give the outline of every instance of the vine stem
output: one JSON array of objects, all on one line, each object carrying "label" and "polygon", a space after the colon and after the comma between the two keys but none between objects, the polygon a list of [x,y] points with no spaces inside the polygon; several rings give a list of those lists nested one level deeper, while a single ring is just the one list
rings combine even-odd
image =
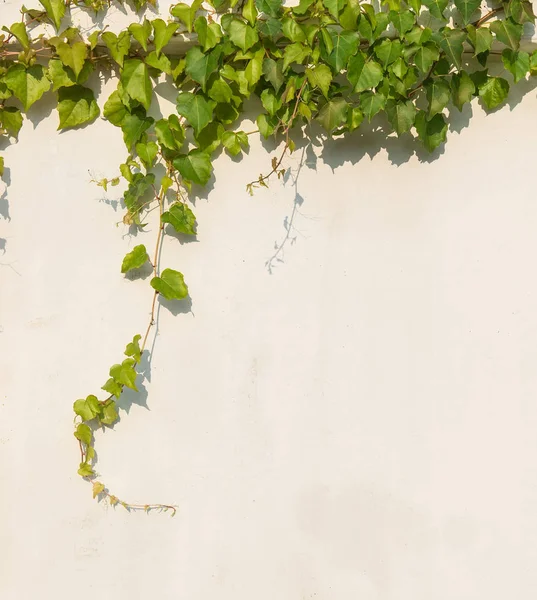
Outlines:
[{"label": "vine stem", "polygon": [[504,10],[503,6],[493,9],[483,16],[478,20],[474,23],[473,22],[474,27],[478,28],[480,27],[487,21],[495,15]]}]

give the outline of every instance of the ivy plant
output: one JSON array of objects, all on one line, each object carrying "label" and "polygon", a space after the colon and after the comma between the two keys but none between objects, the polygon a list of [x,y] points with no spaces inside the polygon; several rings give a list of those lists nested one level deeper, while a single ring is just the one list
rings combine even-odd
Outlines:
[{"label": "ivy plant", "polygon": [[[120,32],[94,29],[89,35],[72,24],[71,13],[74,7],[96,13],[109,10],[109,0],[40,0],[40,7],[21,10],[21,21],[2,26],[0,37],[0,136],[16,140],[27,112],[45,95],[56,95],[59,130],[82,127],[102,117],[121,130],[126,149],[125,159],[112,177],[96,182],[105,189],[124,180],[128,186],[123,196],[125,225],[143,230],[148,213],[156,207],[161,222],[149,249],[142,243],[117,262],[118,272],[125,274],[146,267],[153,269],[150,317],[146,329],[132,337],[118,363],[112,365],[98,395],[92,394],[74,401],[75,435],[80,450],[79,475],[92,483],[93,496],[130,509],[176,511],[175,506],[162,504],[133,505],[117,498],[96,476],[95,441],[101,428],[113,427],[118,418],[117,402],[126,387],[137,392],[140,362],[155,323],[156,307],[160,297],[172,302],[184,300],[189,293],[185,277],[176,264],[161,269],[160,256],[166,225],[182,235],[196,236],[196,217],[188,197],[195,186],[205,186],[211,178],[215,156],[221,151],[237,157],[248,148],[250,134],[282,140],[282,153],[273,157],[269,170],[246,184],[249,193],[283,175],[285,155],[295,150],[291,130],[303,131],[306,124],[318,121],[328,136],[348,135],[373,119],[385,119],[384,135],[413,136],[431,153],[446,141],[449,128],[448,109],[453,105],[459,112],[476,97],[488,112],[506,103],[511,85],[537,73],[537,52],[529,53],[520,47],[525,24],[536,20],[529,0],[508,0],[485,7],[477,0],[381,0],[379,9],[358,0],[301,0],[295,7],[283,6],[281,0],[195,0],[190,4],[180,2],[171,7],[168,19],[148,18],[147,6],[155,4],[150,0],[131,0],[131,7],[140,13],[136,21]],[[156,121],[149,114],[157,80],[165,78],[177,88],[176,111]],[[112,69],[117,75],[117,88],[99,104],[87,80],[98,69]],[[257,97],[261,105],[255,133],[238,129],[247,99]],[[184,56],[173,52],[174,38],[189,33],[190,45]],[[504,69],[500,76],[489,73],[489,59],[498,54]],[[4,160],[0,156],[0,177],[4,169]]]}]

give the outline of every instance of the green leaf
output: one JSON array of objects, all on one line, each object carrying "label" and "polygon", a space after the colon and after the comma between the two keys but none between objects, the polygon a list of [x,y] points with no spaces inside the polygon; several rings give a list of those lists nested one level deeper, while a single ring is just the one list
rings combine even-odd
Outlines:
[{"label": "green leaf", "polygon": [[223,125],[219,122],[213,121],[198,134],[195,137],[199,149],[204,151],[209,154],[215,151],[221,144],[221,136],[223,135],[224,129]]},{"label": "green leaf", "polygon": [[110,369],[110,375],[116,382],[136,391],[138,391],[135,384],[136,376],[135,366],[136,362],[133,358],[127,358],[120,364],[113,365]]},{"label": "green leaf", "polygon": [[230,155],[235,156],[239,154],[242,151],[242,147],[248,147],[249,144],[247,135],[243,132],[239,132],[225,131],[222,135],[222,143],[224,147],[229,153]]},{"label": "green leaf", "polygon": [[335,72],[338,73],[345,67],[351,56],[357,52],[359,43],[359,38],[357,32],[346,32],[345,31],[333,38],[333,48],[327,59],[328,64],[332,66]]},{"label": "green leaf", "polygon": [[265,109],[271,116],[275,115],[282,105],[281,99],[277,96],[273,90],[269,88],[263,90],[260,96],[261,101]]},{"label": "green leaf", "polygon": [[363,121],[364,117],[362,110],[358,107],[353,107],[348,111],[347,121],[347,125],[350,132],[354,131],[356,129],[360,126]]},{"label": "green leaf", "polygon": [[307,68],[305,72],[309,83],[313,87],[318,87],[326,98],[328,98],[328,94],[331,82],[332,82],[332,72],[325,64],[319,64],[312,68]]},{"label": "green leaf", "polygon": [[153,124],[154,120],[150,117],[146,117],[144,112],[136,110],[131,114],[126,114],[121,124],[125,144],[129,150],[130,150],[135,143],[139,140],[144,132]]},{"label": "green leaf", "polygon": [[349,107],[346,101],[342,98],[334,98],[326,103],[320,110],[317,118],[326,130],[330,132],[341,125],[346,121],[348,109]]},{"label": "green leaf", "polygon": [[196,135],[207,125],[211,122],[213,115],[212,109],[209,103],[201,95],[188,92],[182,92],[178,94],[177,103],[177,109],[178,113],[186,118],[195,131]]},{"label": "green leaf", "polygon": [[[259,11],[264,13],[272,17],[277,17],[280,15],[282,4],[282,0],[256,0],[256,4]],[[311,0],[310,2],[310,3],[314,0]],[[295,10],[296,15],[297,14]]]},{"label": "green leaf", "polygon": [[401,35],[412,29],[415,23],[416,19],[416,14],[409,10],[402,11],[398,10],[399,11],[390,11],[389,16],[390,20]]},{"label": "green leaf", "polygon": [[73,409],[76,414],[81,417],[83,421],[89,421],[95,418],[100,412],[100,404],[95,396],[91,395],[84,400],[81,399],[74,402]]},{"label": "green leaf", "polygon": [[244,52],[245,52],[255,44],[256,44],[259,38],[256,30],[239,19],[233,18],[228,25],[228,33],[230,40]]},{"label": "green leaf", "polygon": [[126,254],[123,260],[121,268],[121,273],[126,273],[133,269],[137,269],[143,266],[149,259],[146,248],[143,244],[134,247],[133,250]]},{"label": "green leaf", "polygon": [[27,68],[19,62],[10,66],[5,76],[5,82],[8,87],[13,93],[22,103],[26,112],[50,87],[50,81],[45,77],[45,72],[42,66],[37,64]]},{"label": "green leaf", "polygon": [[172,115],[168,120],[164,119],[159,120],[155,125],[155,132],[159,143],[164,147],[170,150],[179,150],[183,143],[185,138],[185,134],[183,129],[178,120],[176,123],[172,123],[174,115]]},{"label": "green leaf", "polygon": [[24,50],[29,50],[30,46],[30,42],[27,33],[26,24],[22,22],[18,22],[13,24],[10,28],[6,27],[7,26],[2,27],[2,30],[11,33],[20,43]]},{"label": "green leaf", "polygon": [[4,170],[5,166],[4,161],[4,157],[0,156],[0,176],[1,178],[4,174]]},{"label": "green leaf", "polygon": [[17,137],[23,122],[23,118],[20,110],[15,107],[0,106],[0,125],[10,136]]},{"label": "green leaf", "polygon": [[145,62],[148,66],[170,75],[172,73],[172,69],[170,59],[164,54],[157,56],[156,52],[154,50],[145,57]]},{"label": "green leaf", "polygon": [[444,51],[451,63],[459,70],[461,69],[462,63],[463,44],[466,40],[467,35],[463,31],[446,28],[442,31],[443,35],[439,40],[439,45]]},{"label": "green leaf", "polygon": [[182,155],[173,160],[173,166],[179,171],[182,177],[186,180],[197,184],[204,185],[209,181],[212,170],[212,165],[210,155],[200,150],[193,150],[186,155]]},{"label": "green leaf", "polygon": [[480,6],[481,4],[481,0],[455,0],[455,5],[458,10],[462,16],[464,25],[466,25],[470,22],[473,15]]},{"label": "green leaf", "polygon": [[247,66],[244,72],[244,76],[248,83],[250,88],[253,88],[261,78],[262,72],[263,58],[266,51],[262,48],[256,52],[253,58],[249,61]]},{"label": "green leaf", "polygon": [[84,423],[80,423],[77,427],[74,433],[75,437],[82,442],[88,446],[91,445],[92,433],[90,427]]},{"label": "green leaf", "polygon": [[378,63],[373,60],[367,61],[366,57],[361,51],[350,59],[348,65],[347,77],[349,81],[354,87],[354,92],[360,92],[369,89],[375,88],[382,80],[384,76],[382,67]]},{"label": "green leaf", "polygon": [[56,91],[61,87],[68,87],[79,83],[81,84],[85,82],[93,70],[93,64],[87,60],[77,78],[71,68],[66,66],[59,60],[55,59],[50,59],[48,67],[47,76],[53,84],[52,91]]},{"label": "green leaf", "polygon": [[443,13],[446,8],[448,4],[448,0],[422,0],[422,4],[428,8],[431,15],[440,20],[445,20]]},{"label": "green leaf", "polygon": [[179,24],[174,22],[167,24],[161,19],[156,19],[152,21],[154,33],[154,39],[155,51],[158,57],[162,49],[167,45],[178,28]]},{"label": "green leaf", "polygon": [[130,38],[130,31],[126,30],[121,32],[118,36],[111,32],[105,32],[101,34],[102,38],[110,52],[111,56],[120,67],[123,67],[124,62],[124,58],[128,55],[131,43]]},{"label": "green leaf", "polygon": [[271,124],[271,123],[268,119],[266,114],[261,114],[257,117],[256,122],[260,132],[265,139],[267,139],[274,133],[275,129],[275,125]]},{"label": "green leaf", "polygon": [[535,21],[535,16],[533,10],[532,3],[527,0],[510,0],[507,5],[506,10],[506,16],[511,17],[516,22],[522,24],[527,22],[534,23]]},{"label": "green leaf", "polygon": [[364,114],[368,119],[369,121],[380,111],[385,109],[386,103],[386,98],[381,94],[367,91],[362,93],[360,97],[360,104]]},{"label": "green leaf", "polygon": [[76,127],[90,122],[94,120],[99,116],[100,112],[92,90],[79,85],[65,88],[60,88],[58,92],[58,102],[59,124],[58,129],[64,129]]},{"label": "green leaf", "polygon": [[344,30],[355,31],[357,30],[357,23],[361,12],[359,0],[348,0],[345,7],[339,16],[338,20]]},{"label": "green leaf", "polygon": [[521,51],[514,51],[506,47],[502,53],[502,60],[505,67],[508,70],[512,73],[515,83],[526,77],[530,69],[530,58],[528,53]]},{"label": "green leaf", "polygon": [[509,90],[509,84],[505,79],[498,77],[488,77],[486,81],[479,86],[479,95],[488,110],[493,110],[502,104],[507,98]]},{"label": "green leaf", "polygon": [[40,3],[44,8],[49,18],[53,23],[56,29],[56,30],[60,30],[61,22],[64,16],[65,12],[66,5],[64,0],[39,0]]},{"label": "green leaf", "polygon": [[301,26],[294,20],[290,18],[285,18],[282,22],[282,32],[284,36],[288,38],[292,42],[306,42],[306,36]]},{"label": "green leaf", "polygon": [[283,61],[276,61],[270,58],[265,58],[263,62],[262,69],[263,74],[266,80],[271,83],[277,93],[283,84],[284,83],[283,66]]},{"label": "green leaf", "polygon": [[401,56],[402,48],[401,42],[398,40],[393,40],[385,39],[378,45],[374,48],[375,54],[383,66],[385,68],[396,60]]},{"label": "green leaf", "polygon": [[222,33],[220,25],[217,23],[208,23],[206,18],[203,16],[199,16],[194,23],[194,28],[198,36],[198,42],[202,45],[204,52],[216,46],[222,40]]},{"label": "green leaf", "polygon": [[194,0],[194,2],[190,5],[182,2],[175,5],[170,8],[170,13],[175,17],[181,20],[186,26],[189,32],[192,32],[192,28],[197,10],[199,9],[201,5],[203,0]]},{"label": "green leaf", "polygon": [[439,59],[439,52],[436,46],[432,43],[428,43],[420,47],[414,56],[414,63],[422,73],[427,74],[431,68],[434,62]]},{"label": "green leaf", "polygon": [[386,112],[391,125],[399,136],[404,133],[409,131],[414,123],[414,121],[416,114],[416,107],[411,100],[399,102],[391,100],[386,105]]},{"label": "green leaf", "polygon": [[215,81],[214,82],[208,92],[208,96],[216,102],[222,103],[226,103],[230,102],[233,95],[233,91],[229,85],[225,80],[220,78]]},{"label": "green leaf", "polygon": [[452,90],[452,97],[454,105],[461,111],[465,103],[470,102],[475,92],[475,87],[474,83],[466,71],[461,71],[461,72],[453,75],[451,80]]},{"label": "green leaf", "polygon": [[468,38],[475,50],[475,55],[485,52],[489,51],[491,48],[493,37],[491,31],[487,28],[483,27],[477,28],[472,25],[467,25]]},{"label": "green leaf", "polygon": [[310,49],[308,47],[298,43],[294,43],[287,46],[284,51],[283,70],[285,72],[291,64],[301,64],[310,53]]},{"label": "green leaf", "polygon": [[176,202],[170,206],[169,210],[164,212],[161,217],[161,222],[170,224],[177,232],[189,235],[196,235],[196,217],[189,207],[182,203]]},{"label": "green leaf", "polygon": [[207,82],[210,76],[217,70],[221,53],[220,49],[204,54],[199,47],[195,46],[186,53],[186,72],[193,80],[201,84],[203,90],[205,91]]},{"label": "green leaf", "polygon": [[428,118],[432,117],[436,114],[441,113],[450,101],[451,93],[450,85],[444,80],[440,79],[435,79],[426,85],[426,93],[429,104]]},{"label": "green leaf", "polygon": [[499,41],[513,50],[517,50],[520,44],[521,37],[523,32],[523,25],[515,23],[513,20],[508,18],[509,19],[495,21],[490,25],[490,29],[496,36]]},{"label": "green leaf", "polygon": [[121,100],[121,96],[117,90],[110,95],[103,108],[103,116],[115,126],[121,126],[125,118],[129,113],[127,108]]},{"label": "green leaf", "polygon": [[243,5],[242,16],[248,21],[251,26],[255,25],[258,12],[255,4],[254,0],[246,0]]},{"label": "green leaf", "polygon": [[447,124],[442,114],[436,114],[430,119],[428,119],[424,111],[419,111],[416,117],[415,124],[416,129],[419,138],[423,143],[426,149],[431,152],[441,144],[445,142],[448,128]]},{"label": "green leaf", "polygon": [[88,49],[85,43],[81,42],[76,42],[71,45],[62,42],[56,46],[56,51],[62,63],[72,69],[77,78],[80,73],[88,55]]},{"label": "green leaf", "polygon": [[122,392],[123,386],[119,384],[111,377],[102,387],[103,390],[118,398],[119,398]]},{"label": "green leaf", "polygon": [[129,342],[126,347],[124,354],[129,357],[132,357],[137,363],[140,362],[141,356],[141,349],[139,344],[140,338],[141,340],[141,335],[137,334],[133,338],[132,342]]},{"label": "green leaf", "polygon": [[297,15],[302,16],[300,15],[305,15],[308,10],[315,0],[300,0],[298,6],[294,6],[292,9],[294,14]]},{"label": "green leaf", "polygon": [[120,80],[124,90],[131,98],[141,103],[147,110],[150,106],[152,93],[152,87],[148,72],[147,65],[139,59],[129,59],[125,61]]},{"label": "green leaf", "polygon": [[83,462],[85,463],[80,463],[77,473],[83,477],[91,477],[95,476],[95,473],[93,469],[89,463]]},{"label": "green leaf", "polygon": [[129,25],[128,30],[134,38],[141,46],[143,50],[147,52],[148,46],[147,44],[152,32],[152,27],[150,22],[145,18],[142,24],[137,23],[133,23]]},{"label": "green leaf", "polygon": [[116,404],[113,400],[109,400],[103,407],[103,414],[101,418],[100,417],[100,422],[105,425],[113,425],[117,420],[119,415],[116,408]]},{"label": "green leaf", "polygon": [[184,281],[183,273],[167,268],[162,272],[160,277],[155,277],[150,281],[151,286],[168,300],[177,299],[182,299],[188,296],[188,288]]},{"label": "green leaf", "polygon": [[322,2],[332,16],[336,19],[338,18],[339,14],[343,9],[346,3],[346,0],[322,0]]}]

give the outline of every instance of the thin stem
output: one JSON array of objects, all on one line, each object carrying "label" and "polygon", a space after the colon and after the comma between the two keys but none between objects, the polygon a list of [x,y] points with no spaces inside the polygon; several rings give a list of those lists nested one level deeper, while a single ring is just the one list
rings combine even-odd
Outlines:
[{"label": "thin stem", "polygon": [[483,16],[478,20],[474,23],[473,22],[474,27],[478,28],[480,27],[487,21],[494,16],[500,12],[504,11],[504,7],[500,7],[493,9]]}]

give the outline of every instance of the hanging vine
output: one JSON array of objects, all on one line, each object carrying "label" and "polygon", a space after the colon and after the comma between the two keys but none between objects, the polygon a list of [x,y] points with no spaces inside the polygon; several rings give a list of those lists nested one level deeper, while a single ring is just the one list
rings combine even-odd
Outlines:
[{"label": "hanging vine", "polygon": [[[222,150],[235,157],[249,146],[249,134],[234,127],[243,112],[244,101],[255,94],[264,109],[256,118],[259,135],[284,141],[281,154],[272,158],[271,168],[246,185],[249,193],[285,173],[285,156],[295,149],[290,131],[317,120],[331,137],[351,133],[381,112],[396,135],[416,136],[429,152],[445,142],[449,126],[445,111],[452,103],[459,111],[476,96],[488,111],[505,103],[511,84],[537,74],[537,52],[529,53],[519,48],[525,23],[534,23],[531,1],[515,0],[487,5],[477,0],[383,0],[379,9],[358,0],[303,0],[295,7],[282,7],[282,0],[196,0],[190,5],[181,2],[170,8],[170,20],[141,18],[119,33],[97,29],[87,36],[71,22],[73,8],[97,12],[109,10],[109,0],[40,0],[41,9],[22,9],[22,21],[3,27],[0,36],[0,136],[16,138],[23,123],[23,114],[46,94],[55,92],[60,130],[87,125],[102,114],[92,90],[84,84],[95,70],[112,67],[118,74],[117,89],[105,100],[102,116],[122,131],[127,153],[117,176],[96,182],[105,189],[126,180],[124,224],[142,229],[147,212],[158,207],[161,222],[149,253],[144,243],[136,246],[122,259],[122,274],[151,264],[153,271],[150,315],[146,329],[127,344],[123,361],[111,367],[100,399],[95,395],[74,401],[75,431],[80,453],[79,475],[93,484],[93,496],[133,510],[159,510],[176,512],[176,506],[160,504],[132,505],[114,496],[96,476],[95,437],[101,427],[112,427],[118,419],[117,402],[126,387],[135,391],[139,365],[155,324],[156,307],[160,296],[172,301],[188,297],[188,288],[182,272],[168,267],[161,270],[159,259],[167,223],[180,234],[196,235],[196,218],[188,201],[192,186],[205,186],[211,177],[214,155]],[[147,115],[154,95],[153,86],[158,78],[165,78],[178,88],[176,112],[157,121]],[[175,56],[171,49],[174,37],[195,33],[185,56]],[[506,77],[489,75],[487,64],[491,54],[501,55]],[[132,0],[133,9],[143,12],[152,1]],[[156,166],[164,166],[164,176],[157,176]],[[0,177],[4,169],[4,159],[0,156]]]}]

